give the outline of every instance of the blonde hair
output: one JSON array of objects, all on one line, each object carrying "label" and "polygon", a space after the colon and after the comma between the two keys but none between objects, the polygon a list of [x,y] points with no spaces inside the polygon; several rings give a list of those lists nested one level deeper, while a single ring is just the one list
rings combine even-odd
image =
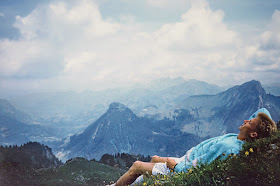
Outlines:
[{"label": "blonde hair", "polygon": [[277,127],[275,123],[267,114],[263,113],[258,113],[257,117],[258,121],[258,123],[256,127],[256,130],[257,134],[256,139],[258,139],[268,137],[272,135],[273,133],[277,131]]}]

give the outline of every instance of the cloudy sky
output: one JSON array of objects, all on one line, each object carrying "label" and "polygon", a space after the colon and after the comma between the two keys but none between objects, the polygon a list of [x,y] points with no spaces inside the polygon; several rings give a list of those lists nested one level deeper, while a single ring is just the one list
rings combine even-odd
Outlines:
[{"label": "cloudy sky", "polygon": [[196,79],[219,85],[228,85],[241,84],[254,78],[264,84],[280,82],[280,0],[274,0],[169,0],[23,0],[0,0],[0,93],[19,92],[49,90],[80,90],[91,89],[95,90],[113,87],[130,85],[136,83],[146,83],[154,79],[166,77],[174,78],[180,76],[186,79]]}]

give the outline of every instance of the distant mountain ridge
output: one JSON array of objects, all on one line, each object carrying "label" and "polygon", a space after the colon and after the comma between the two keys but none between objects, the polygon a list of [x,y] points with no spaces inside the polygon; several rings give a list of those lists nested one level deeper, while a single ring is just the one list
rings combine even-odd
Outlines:
[{"label": "distant mountain ridge", "polygon": [[9,101],[1,99],[0,102],[0,145],[18,145],[23,144],[30,141],[42,141],[46,142],[49,141],[58,140],[57,136],[58,136],[59,132],[47,127],[36,125],[32,123],[32,117],[25,113],[15,108]]},{"label": "distant mountain ridge", "polygon": [[4,99],[0,99],[0,116],[3,116],[17,119],[18,120],[26,123],[31,124],[32,120],[31,116],[26,113],[22,112],[21,110],[17,109],[13,106],[12,105],[9,101]]},{"label": "distant mountain ridge", "polygon": [[[110,89],[102,91],[92,91],[76,92],[72,91],[64,92],[36,93],[23,96],[14,97],[9,100],[13,105],[27,113],[29,113],[35,121],[42,125],[49,125],[56,128],[58,127],[63,129],[67,135],[80,132],[103,115],[112,102],[120,102],[127,106],[138,116],[151,116],[162,120],[166,114],[166,109],[175,106],[178,100],[180,101],[191,95],[204,94],[215,94],[221,92],[223,88],[200,81],[196,80],[186,80],[181,77],[177,78],[165,78],[153,81],[150,84],[137,86],[128,88]],[[150,108],[151,105],[155,107]]]},{"label": "distant mountain ridge", "polygon": [[277,83],[269,84],[263,86],[267,93],[271,94],[275,96],[280,96],[280,82]]}]

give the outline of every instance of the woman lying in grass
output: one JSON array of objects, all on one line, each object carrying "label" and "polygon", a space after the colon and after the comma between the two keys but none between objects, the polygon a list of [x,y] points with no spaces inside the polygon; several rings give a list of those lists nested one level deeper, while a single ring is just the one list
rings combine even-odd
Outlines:
[{"label": "woman lying in grass", "polygon": [[134,182],[139,176],[144,175],[156,175],[160,174],[165,175],[169,173],[172,169],[176,172],[187,172],[190,167],[196,166],[198,162],[203,163],[209,163],[219,157],[227,157],[231,154],[238,154],[242,147],[245,141],[253,140],[257,139],[272,136],[270,135],[276,131],[276,125],[272,119],[270,114],[267,109],[263,108],[255,112],[248,120],[244,120],[244,122],[239,128],[240,131],[239,134],[227,134],[209,139],[202,142],[196,146],[187,151],[187,153],[182,158],[165,157],[153,156],[152,161],[148,163],[146,162],[136,161],[132,166],[115,184],[116,186],[123,185],[128,185]]}]

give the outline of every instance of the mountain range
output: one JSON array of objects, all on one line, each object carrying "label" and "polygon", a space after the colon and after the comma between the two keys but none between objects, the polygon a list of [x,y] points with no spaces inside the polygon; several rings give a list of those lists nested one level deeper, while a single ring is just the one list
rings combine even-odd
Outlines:
[{"label": "mountain range", "polygon": [[61,139],[60,131],[44,126],[34,124],[31,116],[14,107],[11,103],[6,100],[0,99],[0,145],[18,145],[23,144],[30,141],[34,141],[43,142],[46,144],[51,141],[56,141]]},{"label": "mountain range", "polygon": [[22,144],[29,141],[37,141],[55,147],[54,141],[58,142],[63,138],[70,136],[76,133],[81,133],[85,128],[96,120],[105,113],[111,102],[118,101],[124,103],[136,114],[141,117],[147,117],[157,119],[162,119],[166,116],[170,116],[169,108],[173,107],[178,98],[183,99],[190,95],[199,94],[213,94],[221,91],[222,88],[215,85],[208,84],[202,81],[192,80],[185,81],[182,77],[173,79],[167,78],[154,81],[147,85],[139,85],[130,88],[99,91],[68,92],[37,93],[11,98],[8,100],[4,99],[0,99],[0,144],[7,145]]},{"label": "mountain range", "polygon": [[159,120],[152,117],[141,117],[136,115],[131,109],[120,103],[111,103],[107,112],[85,129],[83,133],[71,136],[65,143],[61,145],[57,155],[62,159],[80,156],[90,159],[94,158],[99,159],[104,153],[114,154],[119,152],[148,155],[173,156],[181,156],[190,148],[206,138],[212,137],[231,132],[238,133],[238,128],[253,112],[262,107],[267,108],[275,121],[280,120],[280,97],[267,94],[258,81],[254,80],[231,88],[215,95],[205,95],[191,96],[183,100],[181,103],[176,105],[176,109],[170,108],[167,116],[163,119]]},{"label": "mountain range", "polygon": [[176,102],[179,102],[191,95],[212,94],[220,93],[224,89],[216,85],[209,84],[198,80],[185,80],[181,77],[172,79],[167,78],[156,80],[146,85],[136,85],[132,87],[113,89],[109,89],[98,91],[89,90],[81,92],[68,91],[66,92],[54,92],[36,93],[13,97],[10,97],[8,100],[12,105],[32,116],[33,122],[41,125],[48,126],[58,129],[62,129],[62,133],[65,135],[70,135],[82,132],[85,128],[103,115],[106,111],[112,102],[120,102],[127,106],[136,114],[140,116],[152,116],[158,119],[163,119],[164,117],[166,108],[169,108],[174,106]]},{"label": "mountain range", "polygon": [[237,133],[239,125],[259,108],[264,107],[268,109],[275,121],[280,121],[280,97],[267,93],[259,82],[254,80],[225,90],[217,86],[194,80],[186,81],[180,78],[152,82],[145,87],[138,86],[128,89],[117,89],[109,91],[92,92],[92,91],[80,92],[35,94],[9,100],[0,100],[0,145],[7,145],[22,144],[29,141],[37,141],[49,145],[60,159],[65,160],[79,156],[89,159],[100,159],[103,154],[129,153],[146,155],[175,156],[181,156],[190,148],[204,139],[231,132]]}]

